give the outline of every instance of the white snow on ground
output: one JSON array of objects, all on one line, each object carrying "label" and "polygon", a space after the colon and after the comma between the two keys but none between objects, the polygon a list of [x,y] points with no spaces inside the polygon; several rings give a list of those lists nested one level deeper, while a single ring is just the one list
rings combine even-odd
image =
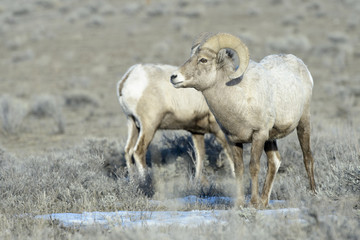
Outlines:
[{"label": "white snow on ground", "polygon": [[[226,224],[227,223],[224,216],[233,210],[194,210],[192,211],[128,211],[106,212],[86,212],[77,214],[73,213],[56,213],[36,216],[36,218],[59,221],[61,225],[68,227],[85,227],[95,225],[100,225],[105,227],[114,226],[132,227],[151,226],[165,226],[175,224],[178,226],[195,227],[205,224],[211,224],[215,222],[222,224]],[[299,208],[281,208],[283,209],[265,210],[257,210],[257,216],[266,217],[270,216],[275,217],[284,216],[293,219],[301,221],[300,215],[301,215]],[[192,196],[172,200],[179,203],[188,204],[202,203],[208,204],[231,203],[233,199],[223,197],[199,198]],[[152,204],[160,205],[165,205],[168,200],[164,201],[152,201]],[[276,204],[278,201],[271,201],[271,204]],[[285,201],[279,201],[281,203]]]},{"label": "white snow on ground", "polygon": [[[106,227],[111,226],[135,227],[148,226],[164,226],[176,224],[177,226],[196,227],[200,225],[209,224],[216,222],[219,224],[224,224],[228,223],[224,219],[229,210],[195,210],[191,211],[128,211],[106,212],[85,212],[80,214],[68,213],[57,213],[37,216],[35,217],[50,220],[58,220],[64,227],[84,227],[94,225],[101,225]],[[256,213],[264,218],[268,216],[275,217],[284,216],[288,218],[297,218],[300,214],[300,210],[296,208],[286,208],[288,209],[266,210],[260,210]],[[301,222],[301,218],[297,220]]]},{"label": "white snow on ground", "polygon": [[176,224],[182,226],[198,226],[202,224],[208,224],[218,222],[218,218],[222,211],[212,211],[206,210],[208,211],[128,211],[106,212],[85,212],[80,214],[66,213],[61,213],[37,216],[37,218],[40,218],[52,220],[58,220],[63,225],[69,227],[74,226],[78,226],[82,227],[94,225],[94,224],[107,226],[116,225],[120,225],[126,227],[153,226],[159,226]]}]

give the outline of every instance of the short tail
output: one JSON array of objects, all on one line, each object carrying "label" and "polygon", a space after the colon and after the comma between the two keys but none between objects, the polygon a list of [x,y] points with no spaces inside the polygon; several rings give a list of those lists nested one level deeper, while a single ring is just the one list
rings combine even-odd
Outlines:
[{"label": "short tail", "polygon": [[118,82],[117,85],[117,95],[119,100],[122,95],[122,90],[125,82],[128,78],[131,73],[134,69],[134,68],[138,66],[140,64],[136,64],[136,65],[131,66]]}]

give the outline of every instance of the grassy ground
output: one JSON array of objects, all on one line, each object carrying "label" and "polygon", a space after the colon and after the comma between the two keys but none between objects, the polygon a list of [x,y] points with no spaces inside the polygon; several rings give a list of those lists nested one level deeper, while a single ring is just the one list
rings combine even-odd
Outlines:
[{"label": "grassy ground", "polygon": [[[25,160],[16,157],[2,147],[0,164],[1,210],[0,226],[1,238],[7,239],[29,237],[33,239],[58,237],[69,238],[103,239],[124,236],[130,239],[136,239],[144,237],[156,239],[167,236],[176,239],[184,238],[183,229],[178,226],[173,226],[136,229],[117,227],[102,229],[96,226],[90,229],[74,229],[64,228],[54,222],[33,219],[34,215],[61,212],[134,210],[138,211],[155,210],[231,209],[229,205],[208,206],[200,204],[193,206],[156,206],[148,203],[151,198],[161,200],[189,195],[206,196],[232,196],[235,186],[232,179],[228,177],[226,165],[215,168],[209,164],[205,173],[209,182],[205,185],[200,185],[191,181],[192,172],[191,161],[191,146],[181,149],[177,146],[186,145],[187,136],[174,137],[170,147],[165,144],[166,148],[159,147],[158,151],[165,157],[160,164],[152,164],[152,185],[141,186],[137,181],[128,181],[122,163],[113,159],[122,159],[122,144],[110,139],[88,139],[75,148],[65,151],[56,151],[40,156],[31,156]],[[282,168],[276,179],[271,199],[286,200],[285,207],[300,207],[307,223],[289,223],[287,219],[257,218],[256,212],[250,208],[235,213],[230,210],[226,219],[232,224],[226,225],[203,226],[186,230],[186,238],[192,239],[201,238],[207,239],[230,238],[234,236],[261,238],[268,236],[295,239],[312,238],[355,239],[359,237],[360,230],[359,149],[358,138],[345,126],[338,126],[336,139],[342,139],[340,143],[323,136],[315,136],[316,141],[314,145],[316,177],[319,193],[315,196],[310,194],[300,151],[294,138],[281,143],[281,153],[284,160]],[[169,152],[178,152],[181,157],[169,157]],[[266,171],[263,158],[262,171]],[[260,182],[264,181],[264,174],[261,174]],[[247,180],[247,192],[251,187]],[[219,153],[208,151],[210,155]]]},{"label": "grassy ground", "polygon": [[[279,0],[231,1],[203,0],[195,2],[154,0],[137,2],[124,0],[24,1],[2,0],[0,6],[0,239],[111,239],[115,238],[134,239],[183,239],[278,238],[289,239],[359,239],[360,206],[360,80],[359,21],[360,5],[358,1],[307,1],[299,0],[283,1]],[[129,66],[139,62],[163,63],[179,65],[187,59],[194,36],[203,31],[218,32],[229,32],[240,36],[249,47],[251,58],[256,61],[271,53],[292,53],[300,57],[308,65],[315,82],[312,104],[312,146],[315,159],[315,176],[319,192],[315,197],[308,192],[309,186],[296,134],[278,141],[282,162],[270,199],[286,200],[285,207],[299,207],[307,224],[294,223],[282,218],[276,219],[257,216],[255,209],[246,208],[238,212],[231,211],[232,206],[221,204],[214,206],[199,205],[193,206],[154,206],[149,200],[163,200],[191,195],[202,196],[233,196],[235,186],[220,146],[207,136],[205,183],[199,184],[192,182],[194,157],[188,135],[184,132],[157,134],[148,152],[147,159],[152,171],[152,181],[144,185],[137,180],[129,181],[124,166],[123,149],[127,134],[126,121],[116,98],[115,84]],[[57,222],[34,219],[34,215],[61,212],[136,210],[187,210],[212,209],[229,209],[228,224],[187,228],[172,226],[136,229],[117,227],[105,229],[98,226],[88,229],[63,228]],[[261,164],[260,183],[265,179],[266,163],[263,155]],[[246,170],[246,193],[250,193],[250,174]],[[248,170],[249,146],[245,146],[245,163]]]}]

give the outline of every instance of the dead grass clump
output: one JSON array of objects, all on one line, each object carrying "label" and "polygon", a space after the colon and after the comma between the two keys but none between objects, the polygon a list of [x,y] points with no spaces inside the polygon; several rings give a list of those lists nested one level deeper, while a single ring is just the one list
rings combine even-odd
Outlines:
[{"label": "dead grass clump", "polygon": [[320,145],[320,164],[318,166],[318,170],[320,182],[319,181],[320,188],[323,192],[325,194],[332,199],[340,199],[346,196],[349,197],[359,196],[360,192],[359,186],[360,160],[359,150],[360,148],[358,140],[359,138],[356,132],[353,131],[351,127],[337,126],[332,133],[334,138],[324,141],[324,145]]},{"label": "dead grass clump", "polygon": [[156,3],[152,4],[146,8],[147,14],[150,17],[158,17],[163,15],[168,14],[169,11],[168,8],[167,4],[161,3]]},{"label": "dead grass clump", "polygon": [[[0,145],[0,159],[4,159],[1,157],[5,154],[6,150],[3,148],[4,147]],[[1,166],[1,162],[0,160],[0,164]]]},{"label": "dead grass clump", "polygon": [[39,118],[43,118],[48,117],[53,118],[56,124],[58,129],[58,133],[64,133],[65,131],[65,122],[64,117],[62,113],[61,105],[58,100],[54,97],[53,96],[44,94],[44,95],[37,96],[33,101],[30,111],[30,114]]},{"label": "dead grass clump", "polygon": [[28,112],[28,109],[26,104],[22,101],[16,98],[14,98],[8,95],[4,95],[0,97],[0,116],[2,131],[6,134],[17,134],[23,121]]},{"label": "dead grass clump", "polygon": [[115,180],[106,176],[103,171],[103,159],[101,155],[94,154],[78,149],[70,151],[53,153],[48,156],[39,157],[35,156],[27,158],[26,161],[15,158],[7,158],[2,161],[2,167],[0,171],[1,205],[2,212],[6,214],[17,214],[30,213],[35,214],[55,212],[109,211],[120,210],[125,210],[146,209],[147,200],[139,191],[135,185],[128,181],[123,174],[121,178]]},{"label": "dead grass clump", "polygon": [[124,158],[123,144],[116,141],[103,138],[89,138],[84,141],[82,145],[79,149],[79,151],[100,156],[103,161],[103,167],[107,175],[112,178],[117,179],[124,174],[126,165]]},{"label": "dead grass clump", "polygon": [[75,90],[69,92],[64,96],[65,100],[65,105],[73,109],[78,109],[87,106],[98,107],[100,102],[100,100],[94,95],[89,92],[85,91]]},{"label": "dead grass clump", "polygon": [[279,53],[293,53],[297,55],[299,54],[303,54],[307,52],[311,49],[311,44],[309,39],[304,35],[298,35],[291,35],[282,37],[270,38],[266,43],[266,48],[268,52]]}]

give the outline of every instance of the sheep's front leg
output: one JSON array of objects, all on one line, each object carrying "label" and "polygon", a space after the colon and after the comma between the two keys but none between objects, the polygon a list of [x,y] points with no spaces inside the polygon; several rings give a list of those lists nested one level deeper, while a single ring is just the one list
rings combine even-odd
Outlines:
[{"label": "sheep's front leg", "polygon": [[195,179],[196,181],[200,181],[201,179],[203,167],[203,161],[205,157],[205,152],[204,135],[202,134],[192,134],[192,138],[194,145],[194,149],[196,157],[196,166]]},{"label": "sheep's front leg", "polygon": [[234,166],[233,155],[232,150],[229,143],[228,142],[224,133],[220,128],[215,119],[210,124],[210,132],[214,134],[217,140],[221,145],[227,158],[228,158],[229,165],[231,172],[232,176],[235,177],[235,170]]},{"label": "sheep's front leg", "polygon": [[237,186],[237,198],[235,204],[236,207],[241,207],[244,205],[245,201],[244,191],[243,180],[244,169],[243,156],[243,144],[239,143],[240,144],[232,145],[232,151],[233,159],[232,157],[234,167],[235,175]]},{"label": "sheep's front leg", "polygon": [[280,154],[279,154],[276,141],[275,140],[273,141],[269,141],[265,142],[264,150],[265,150],[267,156],[268,166],[267,172],[266,179],[264,183],[261,199],[263,206],[267,206],[269,202],[274,180],[279,167],[280,167],[281,162],[280,158]]},{"label": "sheep's front leg", "polygon": [[251,201],[250,201],[253,206],[257,208],[261,206],[259,206],[258,193],[258,175],[260,168],[260,160],[262,152],[264,148],[265,141],[267,140],[268,136],[269,135],[264,133],[258,132],[257,132],[253,134],[253,137],[251,151],[250,165],[251,183]]},{"label": "sheep's front leg", "polygon": [[302,117],[297,128],[297,133],[300,144],[303,154],[303,158],[305,166],[310,183],[310,189],[314,192],[312,193],[316,194],[316,187],[314,175],[314,161],[311,150],[310,143],[310,115],[309,110],[307,110]]}]

